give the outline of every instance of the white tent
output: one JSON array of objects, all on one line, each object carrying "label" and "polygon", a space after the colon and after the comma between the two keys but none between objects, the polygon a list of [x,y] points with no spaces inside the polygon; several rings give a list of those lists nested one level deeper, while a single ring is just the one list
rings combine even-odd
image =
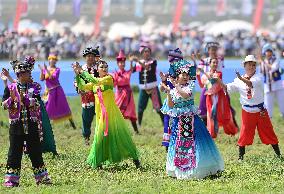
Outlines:
[{"label": "white tent", "polygon": [[64,32],[64,27],[59,23],[55,20],[53,20],[49,22],[45,28],[50,34],[54,34],[56,33],[63,34]]},{"label": "white tent", "polygon": [[118,22],[113,24],[112,24],[109,29],[108,34],[109,35],[107,35],[109,39],[113,40],[119,37],[130,37],[130,38],[135,36],[135,35],[139,34],[140,30],[140,28],[136,23],[132,22],[128,22],[120,23],[122,22]]},{"label": "white tent", "polygon": [[150,16],[147,20],[141,27],[141,33],[144,35],[148,35],[152,34],[152,33],[159,25],[154,17]]},{"label": "white tent", "polygon": [[245,21],[239,20],[224,20],[226,21],[219,22],[212,26],[212,27],[205,31],[206,34],[211,34],[209,35],[217,36],[223,34],[223,35],[227,35],[235,31],[239,31],[252,32],[253,30],[253,25],[250,23]]},{"label": "white tent", "polygon": [[93,23],[87,21],[87,18],[83,16],[79,20],[75,25],[71,27],[71,31],[75,34],[80,34],[82,33],[86,35],[90,35],[92,34],[94,30],[94,26]]}]

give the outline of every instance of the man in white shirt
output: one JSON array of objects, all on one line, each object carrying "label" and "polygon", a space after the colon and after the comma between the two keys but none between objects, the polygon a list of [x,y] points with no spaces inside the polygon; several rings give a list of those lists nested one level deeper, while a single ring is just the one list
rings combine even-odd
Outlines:
[{"label": "man in white shirt", "polygon": [[245,71],[245,75],[241,76],[238,71],[236,72],[237,76],[232,83],[226,85],[222,83],[222,85],[229,93],[238,92],[240,93],[240,102],[242,106],[242,121],[239,140],[238,139],[239,151],[239,160],[243,160],[245,152],[245,146],[252,145],[255,133],[255,128],[257,128],[260,138],[263,144],[271,144],[277,156],[279,157],[281,156],[280,151],[278,144],[278,140],[273,128],[270,118],[266,109],[264,106],[264,99],[263,88],[262,75],[256,73],[256,58],[252,55],[247,55],[243,63]]}]

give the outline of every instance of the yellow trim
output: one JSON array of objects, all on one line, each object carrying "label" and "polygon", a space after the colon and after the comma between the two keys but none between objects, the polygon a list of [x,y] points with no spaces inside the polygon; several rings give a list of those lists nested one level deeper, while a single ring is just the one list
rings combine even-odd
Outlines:
[{"label": "yellow trim", "polygon": [[56,119],[52,120],[54,122],[52,123],[57,123],[71,119],[72,119],[72,114]]}]

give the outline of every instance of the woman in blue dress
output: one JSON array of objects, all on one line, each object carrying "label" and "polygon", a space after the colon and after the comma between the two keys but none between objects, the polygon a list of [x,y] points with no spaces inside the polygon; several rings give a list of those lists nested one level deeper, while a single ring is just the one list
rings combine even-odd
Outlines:
[{"label": "woman in blue dress", "polygon": [[213,175],[224,170],[224,162],[219,152],[206,127],[198,115],[199,110],[194,105],[194,92],[195,84],[196,66],[184,60],[180,60],[173,65],[173,69],[176,75],[176,79],[170,79],[174,86],[174,89],[165,88],[168,92],[168,104],[171,108],[167,114],[173,117],[173,122],[171,127],[172,131],[167,158],[166,169],[168,176],[175,177],[178,179],[201,179],[207,177],[205,176]]}]

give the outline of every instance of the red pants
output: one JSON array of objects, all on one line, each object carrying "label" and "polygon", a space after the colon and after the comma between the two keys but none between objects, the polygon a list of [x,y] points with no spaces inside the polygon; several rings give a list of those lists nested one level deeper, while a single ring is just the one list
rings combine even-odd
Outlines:
[{"label": "red pants", "polygon": [[263,144],[278,144],[278,140],[273,128],[270,118],[269,118],[267,110],[265,109],[261,115],[261,112],[254,113],[250,113],[243,110],[242,111],[242,124],[240,132],[240,136],[238,141],[238,145],[241,146],[252,145],[255,133],[256,126],[257,128],[259,136]]}]

